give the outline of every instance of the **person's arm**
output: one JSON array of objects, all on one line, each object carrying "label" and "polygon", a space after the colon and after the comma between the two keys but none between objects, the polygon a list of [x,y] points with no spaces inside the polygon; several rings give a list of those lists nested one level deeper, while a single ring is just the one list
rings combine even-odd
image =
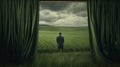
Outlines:
[{"label": "person's arm", "polygon": [[56,37],[56,41],[58,44],[58,37]]},{"label": "person's arm", "polygon": [[64,42],[64,36],[63,38],[63,44]]}]

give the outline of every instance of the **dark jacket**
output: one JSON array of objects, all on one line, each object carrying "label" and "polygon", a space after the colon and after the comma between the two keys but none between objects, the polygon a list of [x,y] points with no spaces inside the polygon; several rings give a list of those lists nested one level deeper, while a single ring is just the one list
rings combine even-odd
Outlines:
[{"label": "dark jacket", "polygon": [[64,37],[62,36],[58,36],[56,40],[58,44],[63,44],[64,42]]}]

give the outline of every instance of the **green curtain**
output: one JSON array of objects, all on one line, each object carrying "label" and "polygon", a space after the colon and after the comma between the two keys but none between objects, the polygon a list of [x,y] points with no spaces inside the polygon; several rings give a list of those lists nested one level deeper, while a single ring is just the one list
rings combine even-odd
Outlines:
[{"label": "green curtain", "polygon": [[37,34],[38,30],[37,32],[38,24],[38,0],[0,0],[0,60],[3,61],[3,60],[6,61],[19,61],[32,58],[34,57],[35,50],[37,38]]},{"label": "green curtain", "polygon": [[114,61],[119,61],[120,59],[120,1],[118,0],[88,0],[87,4],[88,6],[88,22],[89,26],[90,42],[92,55],[95,56],[98,54],[98,51],[101,55],[102,53],[102,56],[109,60]]}]

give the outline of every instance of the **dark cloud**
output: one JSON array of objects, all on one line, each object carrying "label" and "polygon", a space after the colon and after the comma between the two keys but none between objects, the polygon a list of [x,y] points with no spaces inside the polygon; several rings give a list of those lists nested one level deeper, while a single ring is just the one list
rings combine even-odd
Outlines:
[{"label": "dark cloud", "polygon": [[72,2],[66,10],[69,12],[73,12],[72,13],[77,15],[80,16],[86,17],[87,15],[87,6],[86,2],[78,2],[80,3],[73,2],[73,4]]},{"label": "dark cloud", "polygon": [[62,10],[69,6],[70,2],[40,2],[41,9],[42,8],[51,10],[56,11]]},{"label": "dark cloud", "polygon": [[40,19],[39,17],[40,22],[38,23],[43,24],[50,24],[58,26],[87,26],[87,6],[86,2],[40,2],[40,10],[39,15],[40,13]]},{"label": "dark cloud", "polygon": [[79,13],[81,11],[86,11],[87,10],[86,6],[87,7],[86,3],[78,3],[77,5],[74,3],[71,8],[73,8],[71,10],[75,13]]},{"label": "dark cloud", "polygon": [[71,12],[77,14],[81,12],[81,11],[85,11],[88,9],[86,8],[87,6],[86,2],[76,2],[78,3],[74,2],[68,2],[60,1],[62,2],[57,2],[51,1],[53,2],[46,1],[48,2],[40,2],[40,9],[43,10],[41,9],[46,9],[54,11],[61,11],[66,10],[67,12]]},{"label": "dark cloud", "polygon": [[42,21],[50,22],[54,22],[59,19],[59,17],[58,13],[50,10],[42,10],[40,11],[40,15],[39,19]]},{"label": "dark cloud", "polygon": [[45,9],[55,11],[64,11],[68,13],[70,12],[79,16],[81,16],[86,17],[87,15],[87,6],[86,2],[76,2],[78,3],[74,2],[63,2],[65,1],[59,2],[53,2],[55,1],[51,2],[47,1],[49,2],[40,2],[40,10],[44,10]]}]

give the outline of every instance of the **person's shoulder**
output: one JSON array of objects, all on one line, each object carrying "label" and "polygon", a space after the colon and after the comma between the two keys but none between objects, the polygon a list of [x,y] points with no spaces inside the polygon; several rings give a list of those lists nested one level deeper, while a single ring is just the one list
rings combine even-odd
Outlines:
[{"label": "person's shoulder", "polygon": [[64,38],[64,36],[60,36],[63,38]]}]

